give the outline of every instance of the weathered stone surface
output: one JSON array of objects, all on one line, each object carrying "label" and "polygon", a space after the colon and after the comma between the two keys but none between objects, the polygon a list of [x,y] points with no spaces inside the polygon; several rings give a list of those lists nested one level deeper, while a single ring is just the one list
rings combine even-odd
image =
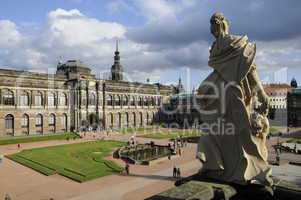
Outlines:
[{"label": "weathered stone surface", "polygon": [[[202,110],[207,112],[201,112],[201,118],[205,125],[200,127],[207,135],[200,137],[197,156],[202,163],[202,170],[207,176],[221,181],[232,182],[244,185],[250,183],[248,182],[269,186],[273,185],[270,177],[271,171],[267,163],[268,152],[266,146],[266,137],[269,131],[269,123],[267,117],[269,100],[267,95],[264,90],[258,75],[256,65],[254,60],[256,52],[256,46],[248,40],[248,36],[243,36],[233,35],[229,33],[229,28],[230,24],[227,18],[221,13],[215,13],[211,18],[211,32],[216,39],[211,46],[208,65],[215,70],[203,81],[198,89],[197,94],[202,97],[199,104]],[[221,125],[221,121],[226,122]],[[216,96],[212,98],[213,93]]]},{"label": "weathered stone surface", "polygon": [[184,184],[178,187],[176,187],[149,198],[147,199],[150,200],[169,200],[173,199],[182,200],[201,200],[222,199],[229,199],[236,194],[236,192],[234,188],[228,185],[224,184],[213,183],[207,182],[194,181],[190,181],[190,182]]}]

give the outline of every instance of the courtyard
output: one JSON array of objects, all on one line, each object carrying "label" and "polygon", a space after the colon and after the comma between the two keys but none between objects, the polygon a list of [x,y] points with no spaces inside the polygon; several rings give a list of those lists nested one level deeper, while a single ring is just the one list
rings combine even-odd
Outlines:
[{"label": "courtyard", "polygon": [[[109,172],[103,170],[102,175],[106,175],[105,176],[80,183],[57,173],[47,176],[30,168],[9,159],[5,157],[0,166],[0,185],[2,186],[0,190],[0,196],[3,197],[7,192],[13,199],[30,200],[35,199],[48,200],[52,198],[56,200],[65,199],[70,199],[74,200],[87,199],[143,199],[157,193],[165,190],[173,186],[175,180],[172,176],[172,170],[173,166],[181,167],[182,176],[187,176],[197,172],[200,166],[199,161],[195,159],[196,144],[190,144],[183,149],[183,155],[169,160],[165,160],[152,166],[130,165],[130,175],[127,176],[122,173],[116,173],[107,168]],[[124,167],[124,162],[119,159],[114,159],[111,154],[112,150],[127,141],[132,135],[116,134],[112,134],[105,138],[104,141],[92,141],[93,137],[89,134],[85,138],[74,140],[40,141],[42,142],[26,143],[21,145],[21,150],[17,148],[17,145],[10,145],[0,146],[0,152],[5,155],[22,154],[37,161],[43,161],[44,164],[50,167],[59,169],[58,165],[68,167],[72,166],[75,171],[76,157],[71,153],[77,153],[82,155],[81,161],[90,163],[81,163],[80,166],[88,168],[93,165],[96,168],[106,168],[98,163],[90,164],[94,162],[90,161],[95,156],[93,152],[103,152],[103,160],[113,162],[120,167]],[[137,139],[139,143],[144,143],[153,141],[157,144],[167,144],[170,140],[162,139],[159,140],[139,137]],[[81,154],[83,150],[91,153]],[[58,153],[56,157],[52,157],[54,152]],[[85,172],[81,168],[79,172]],[[70,158],[63,158],[68,155]],[[97,176],[100,177],[100,170]],[[31,177],[29,182],[27,177]],[[41,156],[36,159],[37,155]],[[102,148],[99,148],[100,143]]]},{"label": "courtyard", "polygon": [[[130,175],[126,176],[125,174],[119,172],[124,168],[125,164],[122,160],[113,158],[112,153],[113,150],[125,144],[132,136],[132,134],[124,134],[112,133],[109,135],[101,134],[101,137],[93,137],[93,134],[87,134],[82,138],[74,140],[52,140],[21,144],[20,150],[16,144],[0,146],[0,152],[4,155],[12,155],[9,157],[23,157],[35,162],[24,163],[16,158],[16,162],[5,157],[0,165],[0,196],[3,197],[7,192],[13,199],[30,200],[34,199],[43,200],[50,200],[51,198],[57,200],[108,199],[143,199],[173,187],[176,179],[172,177],[172,170],[174,166],[181,168],[181,175],[184,177],[194,174],[201,168],[201,163],[195,158],[195,154],[197,145],[192,143],[183,148],[182,156],[176,156],[169,160],[167,159],[150,166],[134,165],[130,165]],[[145,134],[138,134],[137,140],[140,144],[152,142],[162,145],[170,143],[169,139],[182,131],[174,130],[168,132],[162,131],[156,133],[149,131]],[[299,181],[301,178],[298,166],[284,165],[273,169],[273,174],[292,181]],[[270,159],[274,160],[275,155],[270,145],[277,143],[277,137],[268,140],[270,155]],[[287,159],[300,160],[295,156],[289,155]],[[147,136],[154,134],[158,139]],[[45,171],[44,167],[51,168]],[[95,135],[100,135],[100,133],[95,133]]]}]

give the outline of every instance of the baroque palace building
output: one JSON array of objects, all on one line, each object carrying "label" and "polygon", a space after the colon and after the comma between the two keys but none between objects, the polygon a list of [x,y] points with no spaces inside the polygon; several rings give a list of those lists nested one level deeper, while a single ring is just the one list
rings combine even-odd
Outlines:
[{"label": "baroque palace building", "polygon": [[127,127],[139,127],[151,124],[160,120],[160,112],[161,105],[164,101],[168,101],[169,96],[173,93],[174,87],[160,84],[147,84],[135,82],[123,81],[123,68],[120,62],[120,57],[118,49],[118,44],[116,48],[114,59],[114,63],[111,68],[111,80],[97,79],[90,69],[81,62],[77,60],[70,60],[65,63],[58,63],[56,74],[46,74],[12,70],[0,69],[0,136],[12,136],[57,133],[62,133],[68,131],[80,131],[87,128],[116,129]]}]

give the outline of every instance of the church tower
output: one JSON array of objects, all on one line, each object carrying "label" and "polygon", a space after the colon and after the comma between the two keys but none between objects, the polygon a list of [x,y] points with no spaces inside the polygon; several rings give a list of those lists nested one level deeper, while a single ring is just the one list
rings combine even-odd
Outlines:
[{"label": "church tower", "polygon": [[116,42],[116,47],[114,59],[114,63],[111,68],[111,72],[112,80],[117,81],[122,81],[123,79],[123,68],[121,64],[120,63],[120,57],[118,49],[118,39]]},{"label": "church tower", "polygon": [[185,91],[184,88],[183,83],[182,85],[181,77],[179,77],[178,86],[177,85],[178,89],[178,93],[181,93]]}]

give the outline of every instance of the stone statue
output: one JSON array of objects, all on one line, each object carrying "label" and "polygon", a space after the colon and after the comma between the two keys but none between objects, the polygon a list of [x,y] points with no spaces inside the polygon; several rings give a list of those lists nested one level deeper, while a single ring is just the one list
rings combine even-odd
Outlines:
[{"label": "stone statue", "polygon": [[265,93],[259,79],[254,61],[256,50],[255,44],[250,43],[247,36],[238,36],[229,34],[229,22],[222,13],[215,13],[211,18],[211,32],[216,39],[213,43],[210,50],[209,66],[213,68],[213,72],[208,76],[200,86],[198,90],[198,95],[201,99],[200,106],[203,123],[200,128],[208,134],[200,138],[197,155],[203,165],[200,173],[214,179],[241,184],[258,184],[266,186],[272,186],[271,170],[267,162],[267,151],[265,143],[267,134],[269,130],[269,125],[267,117],[268,109],[268,97]]}]

